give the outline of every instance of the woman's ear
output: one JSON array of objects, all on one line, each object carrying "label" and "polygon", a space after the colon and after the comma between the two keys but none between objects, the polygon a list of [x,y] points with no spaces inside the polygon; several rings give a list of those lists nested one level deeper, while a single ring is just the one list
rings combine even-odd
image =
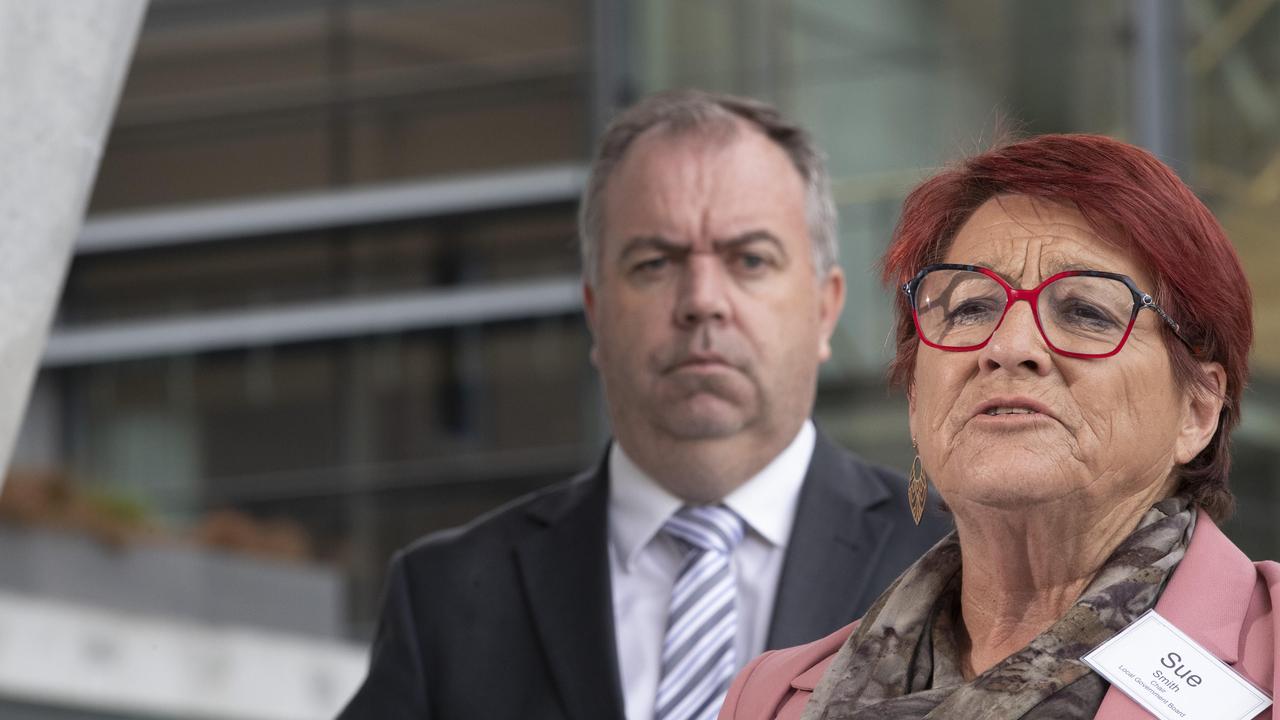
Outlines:
[{"label": "woman's ear", "polygon": [[1192,382],[1187,389],[1183,420],[1175,448],[1175,461],[1179,464],[1189,463],[1209,444],[1218,428],[1219,420],[1226,398],[1226,372],[1219,362],[1201,362],[1202,382]]}]

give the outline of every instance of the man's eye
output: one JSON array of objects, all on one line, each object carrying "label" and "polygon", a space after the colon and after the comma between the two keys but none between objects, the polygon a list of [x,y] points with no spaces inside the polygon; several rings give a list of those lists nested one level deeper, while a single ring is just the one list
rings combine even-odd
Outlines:
[{"label": "man's eye", "polygon": [[666,267],[669,262],[668,258],[664,257],[654,257],[639,261],[633,268],[634,271],[644,273],[650,273],[658,271]]},{"label": "man's eye", "polygon": [[763,269],[770,264],[768,259],[762,255],[751,253],[742,253],[737,256],[738,263],[744,270],[755,271]]}]

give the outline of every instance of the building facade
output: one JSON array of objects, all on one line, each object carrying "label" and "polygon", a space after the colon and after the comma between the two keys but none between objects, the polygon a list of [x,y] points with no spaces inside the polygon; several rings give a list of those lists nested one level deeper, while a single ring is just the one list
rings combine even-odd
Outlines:
[{"label": "building facade", "polygon": [[[48,600],[91,619],[89,635],[161,617],[187,644],[218,643],[210,628],[239,629],[248,640],[190,671],[213,688],[227,667],[273,666],[304,688],[266,715],[209,690],[218,717],[307,717],[302,707],[335,707],[360,669],[360,646],[371,634],[386,562],[394,549],[431,530],[451,526],[598,461],[608,436],[580,307],[574,212],[593,138],[614,109],[654,89],[693,86],[752,95],[774,102],[811,128],[828,154],[841,216],[841,252],[850,295],[821,383],[816,415],[828,433],[874,460],[905,468],[910,459],[904,400],[884,390],[891,305],[875,268],[907,190],[935,168],[1008,132],[1104,132],[1150,147],[1180,170],[1223,221],[1251,271],[1259,314],[1255,372],[1237,439],[1234,487],[1241,505],[1229,533],[1255,557],[1280,556],[1276,487],[1280,461],[1280,296],[1280,260],[1269,237],[1280,212],[1280,11],[1272,3],[1243,1],[865,0],[441,0],[152,0],[6,489],[1,542],[64,549],[68,568],[107,563],[112,572],[38,581],[16,573],[0,590]],[[73,683],[40,694],[7,682],[0,662],[0,696],[31,717],[184,716],[184,705],[78,693]],[[169,600],[148,604],[126,590],[153,587]],[[303,658],[324,655],[331,663],[317,670]],[[102,650],[110,666],[128,652]]]}]

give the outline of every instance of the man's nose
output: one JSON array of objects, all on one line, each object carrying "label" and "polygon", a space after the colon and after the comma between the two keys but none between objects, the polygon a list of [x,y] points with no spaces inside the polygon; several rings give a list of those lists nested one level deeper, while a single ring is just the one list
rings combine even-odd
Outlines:
[{"label": "man's nose", "polygon": [[1051,352],[1036,322],[1031,303],[1019,300],[1009,307],[1004,317],[985,346],[979,350],[982,370],[991,371],[1001,368],[1011,372],[1028,371],[1038,375],[1048,372],[1051,362]]},{"label": "man's nose", "polygon": [[725,322],[730,318],[731,310],[728,294],[730,289],[725,267],[717,255],[711,254],[691,253],[687,259],[680,278],[675,309],[675,320],[678,326],[692,326],[708,322]]}]

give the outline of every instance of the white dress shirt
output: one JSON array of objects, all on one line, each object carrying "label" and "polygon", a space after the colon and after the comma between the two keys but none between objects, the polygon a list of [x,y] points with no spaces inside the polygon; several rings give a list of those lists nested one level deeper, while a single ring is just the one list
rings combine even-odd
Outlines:
[{"label": "white dress shirt", "polygon": [[[616,641],[627,720],[652,720],[670,595],[680,569],[684,554],[676,541],[660,531],[665,523],[684,503],[661,487],[634,464],[616,441],[609,453],[610,492],[608,510],[610,568]],[[739,668],[764,650],[779,577],[801,487],[811,458],[817,435],[812,422],[806,421],[794,440],[768,465],[722,501],[745,521],[745,537],[734,551],[732,560],[737,586],[737,610],[740,624],[736,648]]]}]

